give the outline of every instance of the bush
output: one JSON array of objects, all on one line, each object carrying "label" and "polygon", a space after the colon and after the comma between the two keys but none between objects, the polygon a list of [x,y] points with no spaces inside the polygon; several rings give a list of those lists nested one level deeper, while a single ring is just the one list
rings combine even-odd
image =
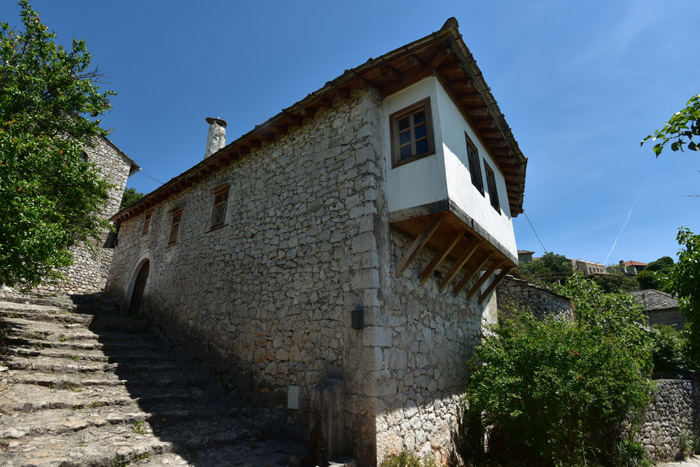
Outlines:
[{"label": "bush", "polygon": [[404,451],[400,452],[402,453],[391,455],[388,457],[381,463],[381,467],[437,467],[435,460],[431,457],[428,456],[421,458],[411,455]]},{"label": "bush", "polygon": [[630,418],[640,413],[649,401],[652,345],[642,326],[645,317],[629,296],[622,294],[605,294],[593,282],[575,274],[561,290],[574,299],[577,315],[576,321],[553,318],[538,320],[528,313],[520,313],[506,319],[485,338],[475,352],[474,369],[466,394],[469,418],[478,420],[476,433],[466,434],[473,440],[482,439],[485,431],[488,435],[488,444],[485,448],[492,455],[501,456],[496,462],[511,463],[514,458],[528,465],[587,464],[592,462],[619,466],[620,445]]},{"label": "bush", "polygon": [[670,326],[664,325],[653,325],[651,332],[654,348],[653,358],[654,374],[658,377],[662,375],[666,376],[680,373],[685,371],[687,367],[683,350],[683,339],[680,333]]}]

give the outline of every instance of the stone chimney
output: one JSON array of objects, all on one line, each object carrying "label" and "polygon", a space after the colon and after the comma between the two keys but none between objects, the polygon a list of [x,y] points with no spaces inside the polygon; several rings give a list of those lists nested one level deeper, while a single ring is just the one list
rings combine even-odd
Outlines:
[{"label": "stone chimney", "polygon": [[226,145],[225,129],[227,125],[226,121],[217,118],[207,117],[206,120],[209,125],[206,148],[204,158],[205,159],[215,153]]},{"label": "stone chimney", "polygon": [[623,260],[620,260],[619,263],[621,270],[623,274],[627,274],[627,269]]}]

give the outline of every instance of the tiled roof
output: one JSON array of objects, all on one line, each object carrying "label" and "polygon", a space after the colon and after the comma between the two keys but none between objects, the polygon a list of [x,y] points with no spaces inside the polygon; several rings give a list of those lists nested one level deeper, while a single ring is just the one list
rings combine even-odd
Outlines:
[{"label": "tiled roof", "polygon": [[677,300],[669,294],[657,290],[649,289],[645,290],[633,291],[629,293],[634,297],[636,302],[644,306],[645,311],[651,311],[664,310],[678,308]]},{"label": "tiled roof", "polygon": [[626,267],[633,266],[647,266],[647,263],[640,262],[634,261],[628,261],[624,263]]}]

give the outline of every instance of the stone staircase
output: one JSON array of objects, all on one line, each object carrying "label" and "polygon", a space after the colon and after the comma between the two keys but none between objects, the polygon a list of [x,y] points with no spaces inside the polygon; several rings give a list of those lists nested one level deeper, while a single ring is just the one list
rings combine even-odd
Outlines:
[{"label": "stone staircase", "polygon": [[95,306],[76,306],[64,300],[33,300],[26,304],[0,299],[0,335],[4,335],[4,345],[0,343],[0,465],[7,467],[26,466],[96,466],[167,465],[226,466],[303,465],[307,448],[286,430],[285,411],[243,406],[231,400],[197,363],[188,360],[162,341],[147,332],[148,322],[142,319],[122,318]]}]

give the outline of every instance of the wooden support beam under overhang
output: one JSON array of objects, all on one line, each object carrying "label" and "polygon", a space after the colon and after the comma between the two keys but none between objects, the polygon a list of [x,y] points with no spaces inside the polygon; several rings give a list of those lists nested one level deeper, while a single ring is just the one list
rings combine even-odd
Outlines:
[{"label": "wooden support beam under overhang", "polygon": [[396,83],[400,83],[403,79],[403,74],[394,68],[390,65],[383,65],[380,70],[381,74],[389,78]]},{"label": "wooden support beam under overhang", "polygon": [[465,250],[461,256],[455,261],[453,265],[445,276],[440,282],[439,287],[440,291],[444,290],[449,284],[456,276],[459,271],[467,262],[477,250],[481,242],[476,239],[469,248]]},{"label": "wooden support beam under overhang", "polygon": [[478,301],[481,305],[491,293],[510,271],[512,268],[508,267],[504,267],[501,271],[494,279],[484,292],[480,296]]},{"label": "wooden support beam under overhang", "polygon": [[494,251],[490,251],[475,265],[466,271],[464,277],[459,281],[455,287],[454,294],[456,297],[467,284],[481,269],[492,257],[494,255]]},{"label": "wooden support beam under overhang", "polygon": [[402,259],[397,266],[396,277],[400,277],[401,275],[406,269],[410,263],[420,251],[427,243],[438,228],[445,217],[444,213],[440,213],[433,223],[425,228],[422,233],[418,235],[407,251]]},{"label": "wooden support beam under overhang", "polygon": [[425,64],[420,58],[413,54],[412,54],[407,57],[406,58],[407,63],[417,72],[421,72],[426,69],[426,65]]},{"label": "wooden support beam under overhang", "polygon": [[491,265],[482,275],[472,287],[468,292],[467,297],[470,300],[474,295],[491,275],[501,266],[503,262],[499,260],[494,260]]},{"label": "wooden support beam under overhang", "polygon": [[459,229],[453,236],[444,246],[443,249],[436,254],[426,268],[420,273],[420,281],[421,285],[425,283],[430,276],[454,248],[457,244],[464,236],[466,229]]},{"label": "wooden support beam under overhang", "polygon": [[428,63],[430,68],[436,69],[447,57],[453,53],[452,48],[452,41],[448,39],[446,42],[444,47],[440,49],[429,59]]}]

